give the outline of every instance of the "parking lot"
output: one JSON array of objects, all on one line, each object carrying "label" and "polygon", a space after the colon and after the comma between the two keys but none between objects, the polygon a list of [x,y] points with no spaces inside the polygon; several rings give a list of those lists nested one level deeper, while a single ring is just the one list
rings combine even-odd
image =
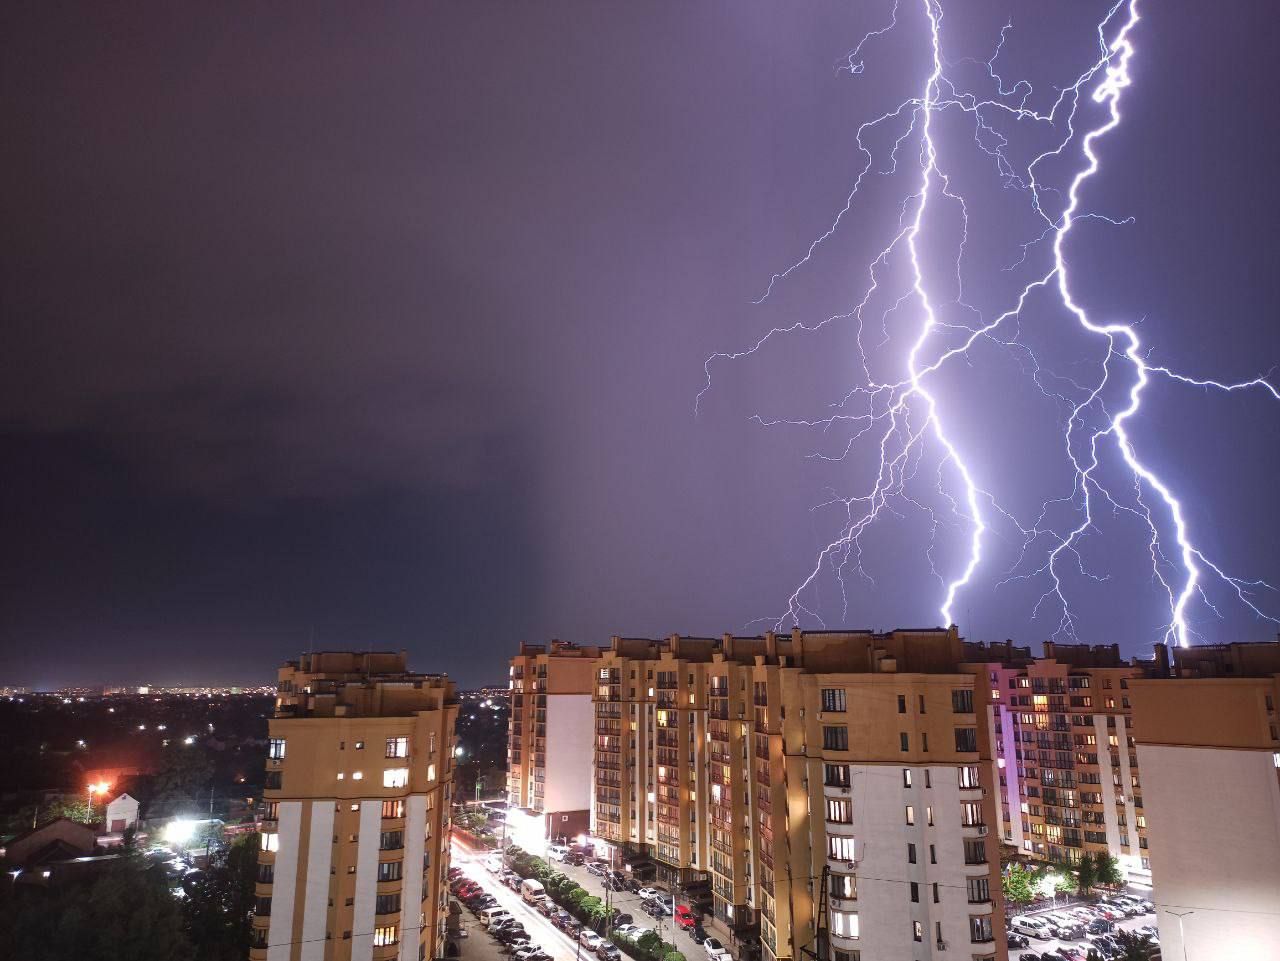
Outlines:
[{"label": "parking lot", "polygon": [[[1112,951],[1104,933],[1095,934],[1087,933],[1084,937],[1066,938],[1054,936],[1037,937],[1026,932],[1028,944],[1015,947],[1011,942],[1009,949],[1009,959],[1015,961],[1083,961],[1089,950],[1096,950],[1104,957],[1116,957],[1119,952]],[[1023,918],[1046,920],[1073,914],[1082,920],[1098,916],[1096,906],[1086,903],[1077,903],[1060,908],[1048,908],[1022,914],[1007,921],[1006,925],[1014,934],[1019,932],[1018,921]],[[1155,915],[1151,910],[1137,916],[1113,919],[1112,936],[1117,930],[1132,933],[1150,933],[1139,929],[1155,927]],[[1153,943],[1158,943],[1157,938],[1152,938]]]}]

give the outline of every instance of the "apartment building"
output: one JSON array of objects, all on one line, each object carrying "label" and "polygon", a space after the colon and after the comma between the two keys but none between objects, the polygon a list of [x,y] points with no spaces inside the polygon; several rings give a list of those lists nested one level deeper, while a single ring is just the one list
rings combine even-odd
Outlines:
[{"label": "apartment building", "polygon": [[554,640],[548,645],[521,644],[520,653],[510,660],[510,709],[508,760],[508,800],[513,807],[525,809],[541,817],[540,835],[574,837],[588,830],[591,804],[592,696],[595,669],[600,657],[600,649]]},{"label": "apartment building", "polygon": [[1131,883],[1151,886],[1146,812],[1139,769],[1130,685],[1150,668],[1123,662],[1117,645],[1044,644],[1044,657],[1032,659],[1030,649],[1001,644],[966,643],[967,668],[980,678],[979,701],[994,749],[995,780],[999,790],[1000,838],[1030,859],[1074,863],[1086,854],[1104,853],[1115,857]]},{"label": "apartment building", "polygon": [[1157,881],[1154,896],[1163,955],[1170,958],[1280,958],[1280,714],[1280,642],[1209,645],[1167,650],[1157,645],[1157,662],[1163,669],[1151,678],[1132,682],[1133,709],[1140,725],[1137,751],[1143,774],[1145,802],[1151,814],[1153,870]]},{"label": "apartment building", "polygon": [[998,847],[987,834],[997,815],[989,728],[976,724],[975,676],[962,670],[963,643],[954,630],[767,634],[761,637],[614,639],[597,668],[594,834],[629,859],[648,854],[658,866],[658,879],[672,888],[710,878],[715,927],[731,938],[749,941],[758,933],[765,961],[819,957],[853,961],[860,957],[1005,958]]},{"label": "apartment building", "polygon": [[441,675],[410,673],[404,653],[325,652],[305,655],[280,668],[276,709],[269,723],[269,745],[252,938],[251,961],[420,961],[443,956],[447,895],[449,811],[457,702],[453,682]]}]

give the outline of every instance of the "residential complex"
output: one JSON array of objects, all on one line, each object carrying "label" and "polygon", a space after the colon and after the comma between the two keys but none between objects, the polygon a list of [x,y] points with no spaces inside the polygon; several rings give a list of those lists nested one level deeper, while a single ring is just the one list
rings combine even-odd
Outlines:
[{"label": "residential complex", "polygon": [[553,640],[549,646],[522,644],[519,655],[511,659],[510,676],[511,707],[508,760],[508,800],[513,807],[526,810],[537,816],[536,834],[540,837],[574,837],[588,830],[591,803],[592,695],[595,672],[600,656],[599,649]]},{"label": "residential complex", "polygon": [[736,939],[759,934],[765,961],[816,956],[851,961],[860,957],[901,957],[909,944],[914,958],[1005,958],[997,840],[987,832],[996,821],[995,768],[989,725],[977,723],[976,674],[963,670],[964,645],[954,630],[768,633],[762,637],[615,639],[596,664],[593,833],[620,859],[653,858],[660,880],[673,887],[710,877],[715,927]]},{"label": "residential complex", "polygon": [[1031,859],[1074,864],[1085,854],[1108,854],[1115,857],[1130,882],[1151,885],[1146,814],[1136,746],[1130,684],[1152,668],[1122,662],[1117,644],[1096,646],[1044,643],[1044,657],[1033,660],[1029,649],[1005,644],[966,643],[965,657],[979,681],[978,697],[994,750],[995,780],[999,787],[1000,838]]},{"label": "residential complex", "polygon": [[456,702],[454,684],[444,676],[408,672],[405,654],[328,652],[305,655],[280,669],[275,715],[269,722],[270,738],[251,959],[258,961],[419,961],[444,955],[449,818]]},{"label": "residential complex", "polygon": [[1280,714],[1280,642],[1157,649],[1157,661],[1167,664],[1171,653],[1173,675],[1132,682],[1132,698],[1140,720],[1137,753],[1143,774],[1145,803],[1151,818],[1151,859],[1156,883],[1154,895],[1164,957],[1173,958],[1280,958]]}]

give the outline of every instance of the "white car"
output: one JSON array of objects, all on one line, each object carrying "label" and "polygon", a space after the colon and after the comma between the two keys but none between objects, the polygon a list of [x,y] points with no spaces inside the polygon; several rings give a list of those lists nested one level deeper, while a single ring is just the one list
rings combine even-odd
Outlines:
[{"label": "white car", "polygon": [[1010,928],[1017,933],[1041,940],[1045,940],[1052,936],[1048,925],[1036,918],[1024,916],[1014,919]]},{"label": "white car", "polygon": [[707,938],[703,945],[704,950],[709,961],[731,961],[731,956],[723,944],[715,938]]},{"label": "white car", "polygon": [[657,889],[649,887],[643,887],[638,892],[639,897],[643,900],[662,896],[663,893]]},{"label": "white car", "polygon": [[626,924],[618,926],[615,930],[615,933],[622,935],[634,941],[639,939],[643,934],[648,933],[650,929],[633,924]]},{"label": "white car", "polygon": [[600,935],[590,929],[584,928],[579,936],[579,942],[585,947],[593,952],[605,941]]},{"label": "white car", "polygon": [[569,851],[569,847],[566,845],[553,844],[548,846],[547,853],[551,859],[562,861]]}]

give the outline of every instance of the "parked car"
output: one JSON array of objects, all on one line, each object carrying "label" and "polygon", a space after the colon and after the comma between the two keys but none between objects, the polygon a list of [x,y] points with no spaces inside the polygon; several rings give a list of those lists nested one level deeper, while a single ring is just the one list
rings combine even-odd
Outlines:
[{"label": "parked car", "polygon": [[597,933],[589,928],[585,928],[578,934],[578,941],[584,947],[594,952],[605,940]]},{"label": "parked car", "polygon": [[603,940],[596,950],[596,954],[599,961],[620,961],[621,953],[615,945]]},{"label": "parked car", "polygon": [[1148,924],[1137,927],[1132,932],[1140,937],[1147,937],[1154,940],[1158,939],[1158,929],[1155,925]]},{"label": "parked car", "polygon": [[1113,930],[1115,926],[1112,921],[1104,917],[1097,917],[1086,925],[1086,934],[1090,936],[1099,935],[1104,935]]},{"label": "parked car", "polygon": [[1016,932],[1038,940],[1045,940],[1051,937],[1048,924],[1033,917],[1023,916],[1015,919],[1010,927]]},{"label": "parked car", "polygon": [[1084,961],[1085,957],[1085,953],[1075,946],[1060,945],[1053,954],[1064,961]]},{"label": "parked car", "polygon": [[513,953],[513,957],[514,961],[543,961],[543,959],[551,959],[550,955],[537,945],[530,944],[529,946],[521,949]]},{"label": "parked car", "polygon": [[637,890],[637,892],[642,899],[648,899],[661,896],[662,892],[657,889],[650,887],[642,887]]},{"label": "parked car", "polygon": [[586,859],[583,854],[571,850],[565,854],[561,860],[565,863],[570,865],[579,866],[583,865]]},{"label": "parked car", "polygon": [[676,924],[680,927],[686,930],[691,930],[697,923],[697,917],[690,909],[688,905],[678,905],[674,912],[674,919]]},{"label": "parked car", "polygon": [[550,859],[555,860],[564,861],[565,857],[569,852],[568,846],[561,844],[552,844],[547,847],[547,853]]},{"label": "parked car", "polygon": [[716,938],[708,937],[702,945],[708,961],[730,961],[731,956],[722,943]]},{"label": "parked car", "polygon": [[1029,947],[1030,942],[1028,938],[1024,935],[1013,932],[1007,933],[1007,947],[1010,949],[1017,949]]},{"label": "parked car", "polygon": [[614,907],[611,922],[615,929],[617,926],[631,924],[634,922],[634,918],[631,914],[622,912],[618,909]]}]

